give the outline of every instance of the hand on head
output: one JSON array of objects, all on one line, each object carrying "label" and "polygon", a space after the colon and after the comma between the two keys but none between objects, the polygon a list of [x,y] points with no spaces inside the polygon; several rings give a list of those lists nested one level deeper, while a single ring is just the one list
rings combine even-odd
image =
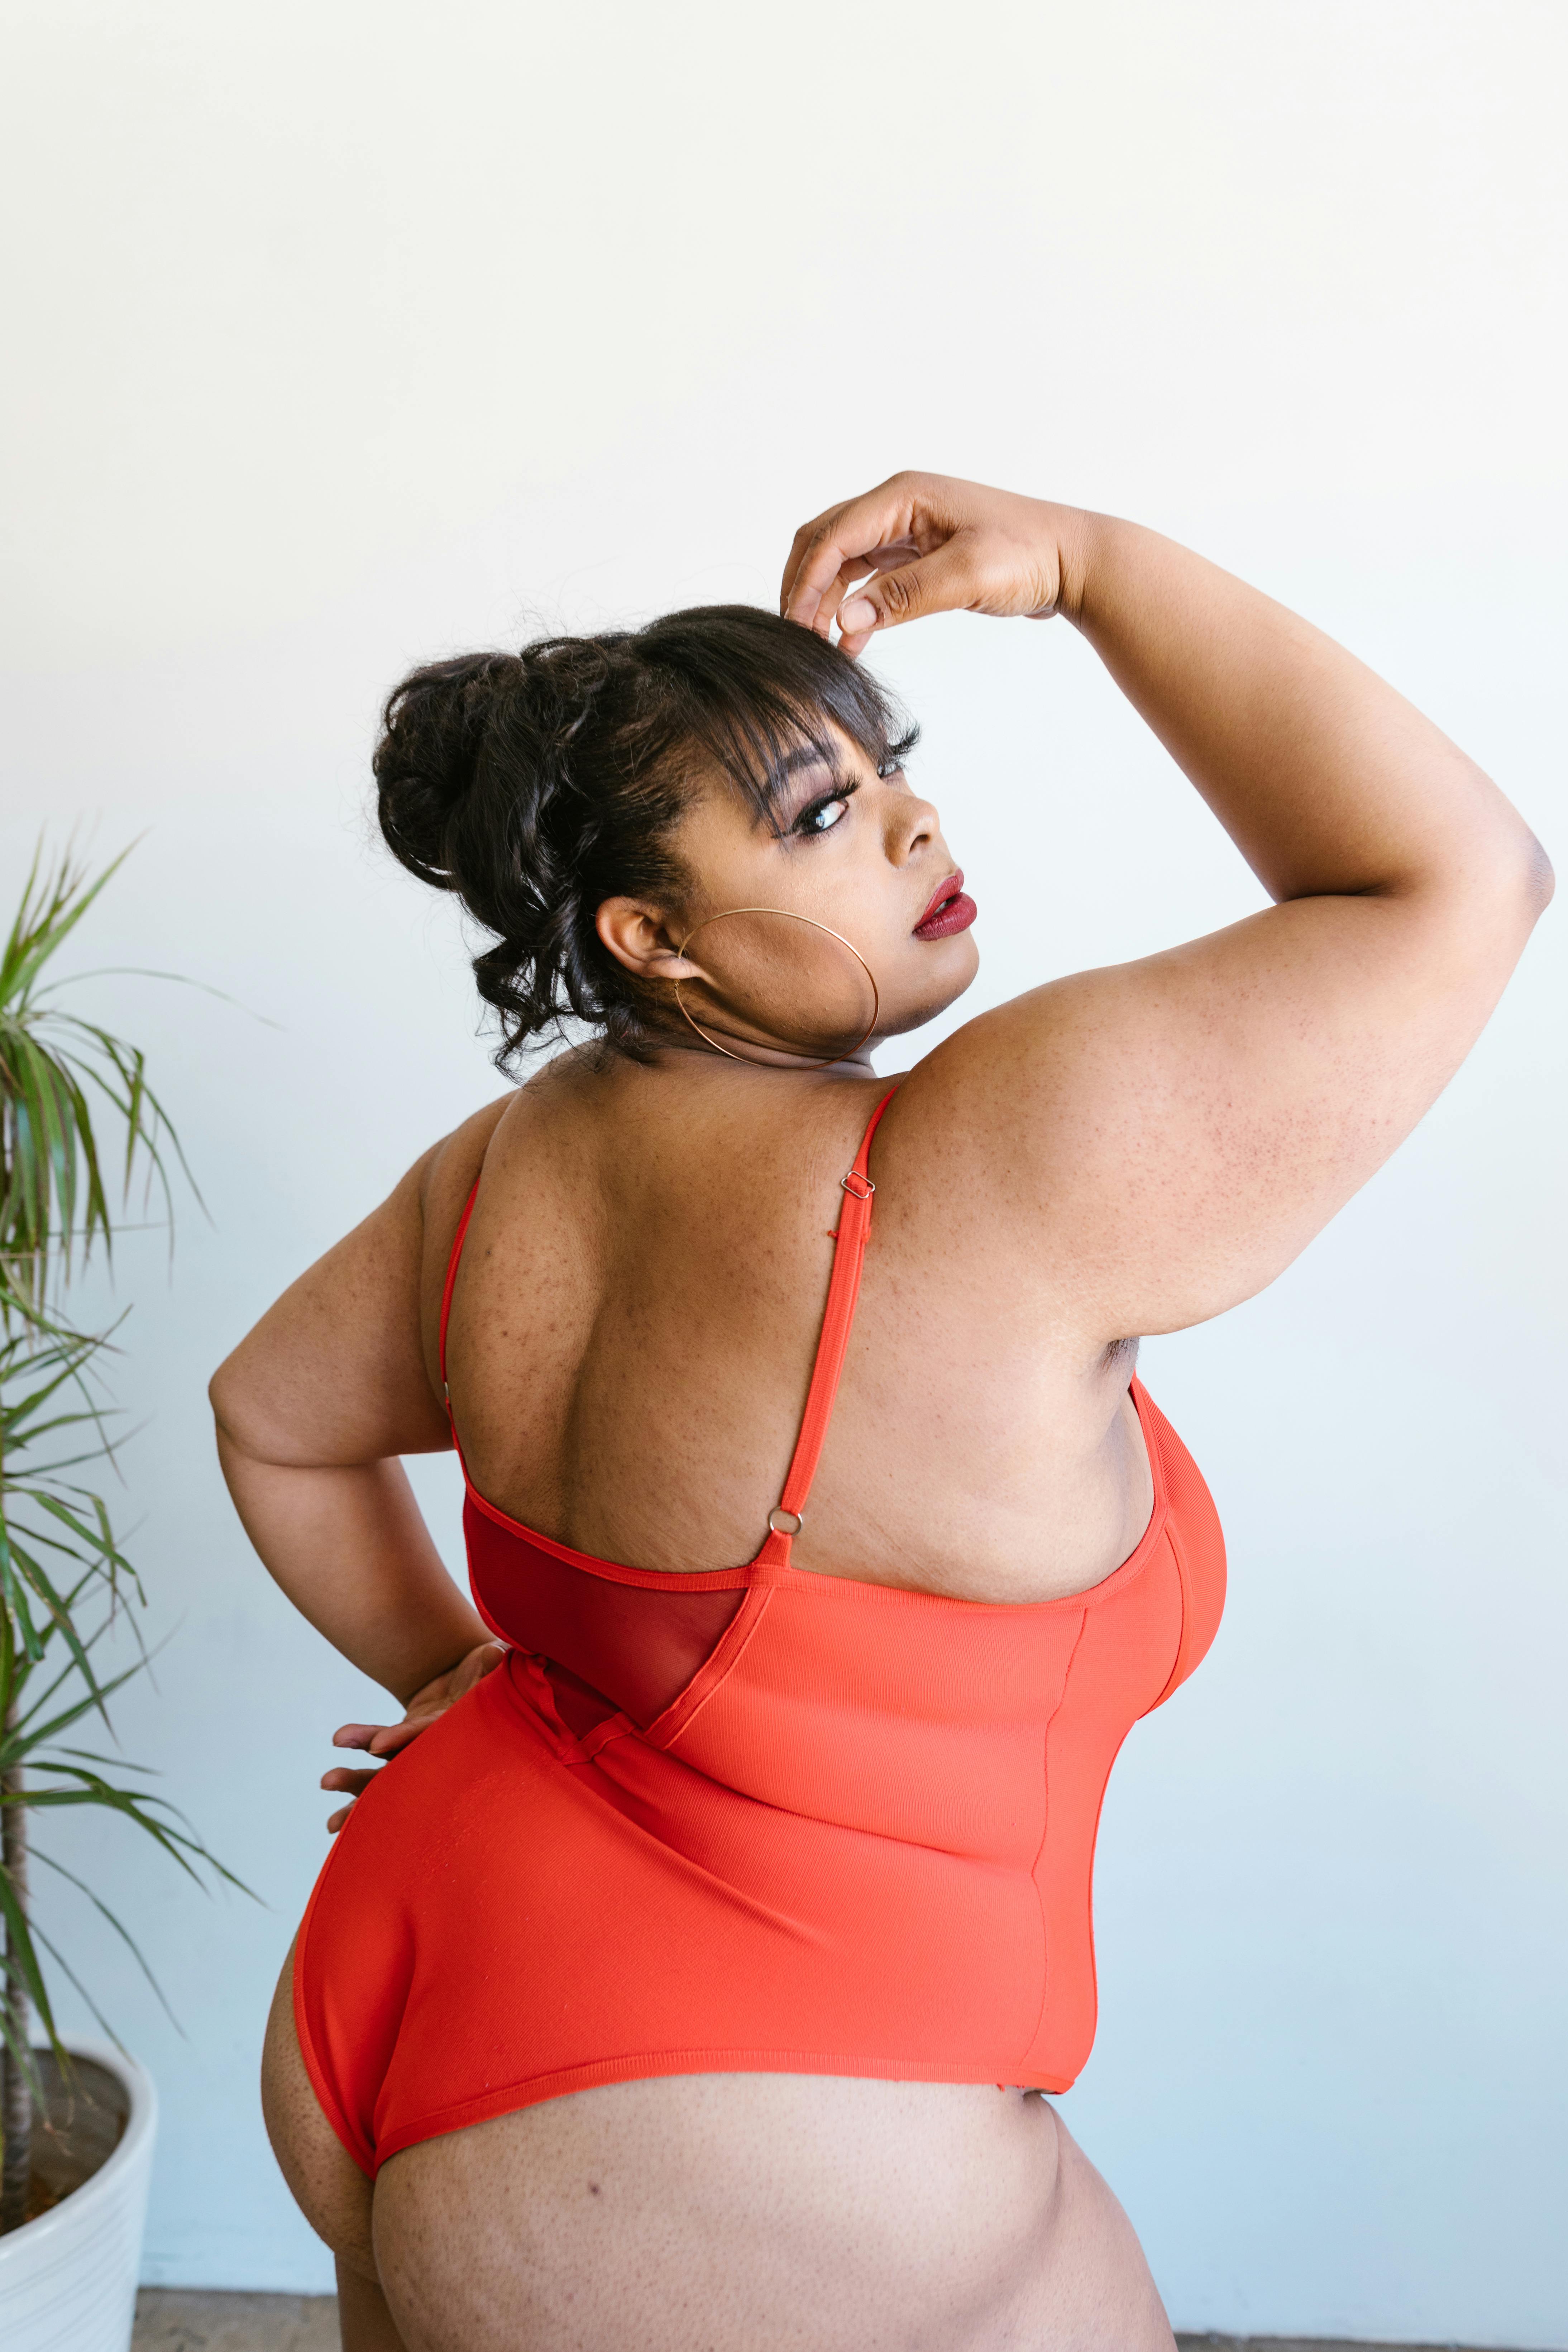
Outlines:
[{"label": "hand on head", "polygon": [[796,531],[783,576],[780,613],[826,637],[837,619],[845,651],[858,656],[875,632],[925,614],[962,609],[999,616],[1047,617],[1059,610],[1073,611],[1077,592],[1074,509],[948,478],[904,471],[861,497],[832,507]]}]

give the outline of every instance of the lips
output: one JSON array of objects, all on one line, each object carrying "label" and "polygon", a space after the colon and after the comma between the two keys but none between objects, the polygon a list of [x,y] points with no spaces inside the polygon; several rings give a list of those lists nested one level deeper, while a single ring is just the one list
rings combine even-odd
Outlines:
[{"label": "lips", "polygon": [[941,940],[967,929],[975,920],[978,910],[974,900],[963,892],[963,873],[959,870],[949,876],[932,899],[921,919],[914,927],[914,935],[927,940]]}]

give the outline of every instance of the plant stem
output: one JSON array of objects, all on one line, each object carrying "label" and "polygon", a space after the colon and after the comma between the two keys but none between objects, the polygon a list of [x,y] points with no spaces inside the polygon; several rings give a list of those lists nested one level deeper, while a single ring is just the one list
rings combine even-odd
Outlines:
[{"label": "plant stem", "polygon": [[[0,2099],[0,2120],[4,2139],[4,2164],[0,2178],[0,2234],[18,2227],[25,2221],[30,2177],[33,2106],[31,2089],[17,2052],[29,2048],[30,2011],[17,1954],[7,1933],[4,2000],[12,2044],[3,2051],[3,2095]],[[0,1808],[0,1863],[25,1914],[27,1898],[27,1850],[26,1808],[18,1801],[9,1801]],[[6,1797],[15,1800],[22,1794],[23,1774],[19,1766],[0,1783]]]}]

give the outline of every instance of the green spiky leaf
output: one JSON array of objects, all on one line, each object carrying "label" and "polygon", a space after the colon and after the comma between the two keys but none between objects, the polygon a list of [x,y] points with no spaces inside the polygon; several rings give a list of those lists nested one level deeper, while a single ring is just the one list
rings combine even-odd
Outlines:
[{"label": "green spiky leaf", "polygon": [[[80,1475],[94,1461],[114,1465],[113,1408],[105,1401],[101,1376],[114,1331],[82,1331],[65,1311],[70,1284],[98,1249],[108,1256],[136,1178],[172,1231],[173,1173],[200,1200],[174,1129],[149,1078],[142,1049],[59,1001],[73,982],[51,978],[58,959],[128,853],[92,874],[71,849],[48,858],[39,844],[0,955],[0,1822],[85,1805],[117,1814],[200,1884],[203,1871],[249,1894],[166,1801],[124,1780],[147,1769],[60,1742],[85,1717],[94,1716],[113,1738],[109,1702],[152,1662],[131,1603],[145,1605],[140,1579],[102,1496]],[[43,1963],[46,1954],[112,2035],[112,2029],[61,1951],[29,1914],[21,1879],[0,1861],[0,1923],[5,1933],[5,1976],[0,1979],[0,2045],[36,2084],[30,2049],[17,2024],[29,2006],[62,2060]],[[56,1860],[38,1854],[38,1861],[78,1887],[121,1938],[163,1999],[134,1938],[89,1885]],[[130,1623],[139,1654],[128,1667],[100,1675],[93,1654],[116,1626]]]}]

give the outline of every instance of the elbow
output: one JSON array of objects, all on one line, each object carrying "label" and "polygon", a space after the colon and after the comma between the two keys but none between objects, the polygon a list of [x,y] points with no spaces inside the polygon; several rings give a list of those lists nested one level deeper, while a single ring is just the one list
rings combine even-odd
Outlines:
[{"label": "elbow", "polygon": [[1538,919],[1551,903],[1554,895],[1555,882],[1554,869],[1543,845],[1533,834],[1527,832],[1525,849],[1525,887],[1531,922]]},{"label": "elbow", "polygon": [[1520,953],[1553,895],[1555,879],[1552,863],[1542,843],[1522,821],[1516,821],[1490,845],[1479,847],[1455,880],[1454,907],[1460,911],[1468,935],[1479,942],[1485,936],[1500,943],[1511,940],[1514,954]]},{"label": "elbow", "polygon": [[208,1381],[207,1393],[219,1440],[234,1444],[238,1442],[238,1432],[243,1420],[243,1393],[245,1384],[238,1367],[238,1350],[225,1359]]}]

